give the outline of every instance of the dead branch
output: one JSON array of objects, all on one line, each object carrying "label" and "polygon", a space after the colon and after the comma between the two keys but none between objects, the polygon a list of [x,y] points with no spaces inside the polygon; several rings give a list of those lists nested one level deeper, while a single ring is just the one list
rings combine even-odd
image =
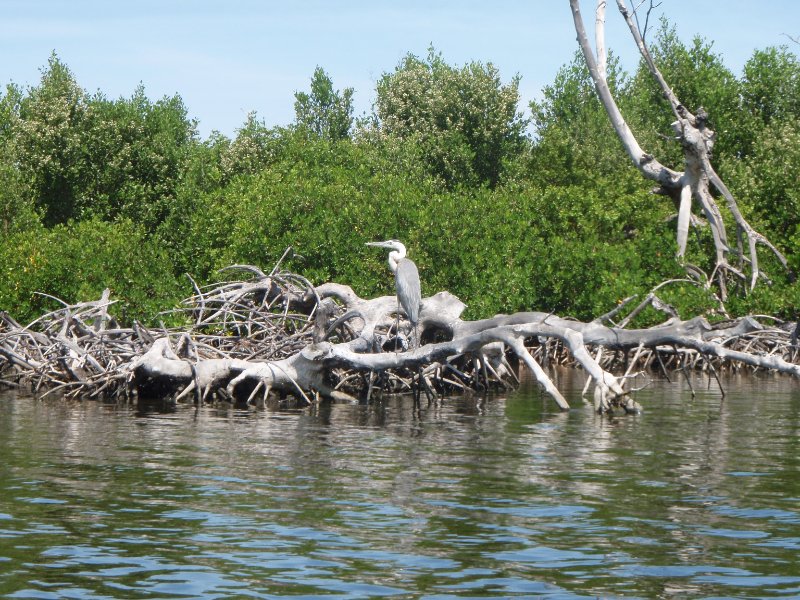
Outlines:
[{"label": "dead branch", "polygon": [[[246,278],[222,282],[196,290],[170,318],[184,318],[184,326],[171,329],[148,329],[137,323],[131,328],[120,327],[107,310],[112,303],[105,292],[101,300],[62,306],[24,327],[6,314],[0,314],[0,380],[8,385],[28,384],[33,391],[96,398],[170,398],[176,401],[233,401],[261,405],[284,398],[306,404],[319,397],[347,402],[383,394],[423,390],[427,396],[468,390],[507,389],[519,383],[512,362],[524,365],[563,411],[570,407],[548,374],[548,364],[569,364],[583,369],[594,386],[595,408],[602,412],[640,409],[627,386],[634,369],[700,368],[714,373],[729,366],[742,365],[800,376],[794,339],[796,325],[774,321],[768,327],[752,317],[711,325],[703,317],[684,321],[668,309],[668,321],[647,329],[624,328],[645,305],[660,305],[654,290],[625,317],[627,301],[600,318],[585,323],[542,312],[523,312],[470,322],[460,318],[466,305],[447,291],[422,299],[418,327],[421,345],[411,350],[397,342],[408,325],[398,314],[395,297],[361,298],[348,286],[329,282],[315,287],[298,275],[273,269],[270,274],[243,264],[232,269]],[[603,324],[619,315],[620,327]]]},{"label": "dead branch", "polygon": [[[676,141],[681,145],[684,155],[684,167],[682,171],[676,171],[665,166],[641,148],[616,103],[608,85],[606,72],[605,17],[606,0],[598,0],[595,15],[595,51],[591,48],[581,13],[579,0],[569,0],[580,47],[600,100],[608,115],[611,123],[633,163],[646,178],[656,181],[660,185],[659,193],[670,196],[679,204],[677,232],[677,258],[682,261],[685,254],[689,227],[693,221],[692,202],[695,201],[702,211],[710,227],[715,249],[715,269],[721,300],[727,299],[727,278],[748,279],[742,269],[749,268],[748,288],[752,290],[763,275],[760,269],[757,246],[762,245],[768,248],[786,270],[788,265],[785,257],[768,239],[753,228],[740,211],[737,201],[712,166],[711,157],[716,134],[709,126],[707,112],[700,106],[694,115],[679,100],[659,70],[645,42],[635,9],[630,10],[625,0],[617,0],[617,7],[628,27],[644,63],[666,98],[675,118],[672,126]],[[730,244],[722,214],[712,192],[712,187],[724,198],[728,211],[734,221],[737,244]],[[731,257],[736,257],[740,263],[739,268],[731,264]],[[647,20],[654,6],[651,0]]]}]

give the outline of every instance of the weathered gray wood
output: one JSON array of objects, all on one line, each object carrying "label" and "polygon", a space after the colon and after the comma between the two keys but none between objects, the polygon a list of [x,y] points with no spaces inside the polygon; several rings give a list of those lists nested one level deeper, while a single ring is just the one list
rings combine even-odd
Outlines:
[{"label": "weathered gray wood", "polygon": [[646,178],[656,181],[661,187],[659,192],[672,197],[679,205],[677,232],[677,256],[681,259],[685,255],[688,227],[692,220],[691,211],[692,199],[696,200],[708,222],[714,243],[716,267],[709,279],[717,279],[722,300],[727,296],[726,278],[729,274],[746,280],[746,275],[730,263],[729,255],[739,253],[729,243],[724,221],[718,205],[711,191],[712,186],[722,195],[735,224],[737,238],[746,248],[750,274],[749,286],[752,290],[761,276],[757,245],[765,245],[787,269],[787,259],[768,239],[753,228],[741,212],[735,198],[714,169],[710,159],[716,134],[708,125],[708,116],[701,106],[694,115],[679,100],[656,65],[627,5],[626,0],[616,0],[617,6],[650,73],[657,82],[668,101],[674,116],[673,131],[684,152],[684,170],[680,172],[667,167],[641,148],[614,99],[607,82],[605,34],[605,11],[607,0],[598,0],[595,15],[595,52],[589,42],[580,8],[580,0],[569,0],[579,44],[599,98],[616,133],[633,163]]},{"label": "weathered gray wood", "polygon": [[[110,302],[106,294],[100,301],[67,305],[42,317],[27,327],[2,314],[0,318],[0,372],[11,385],[28,380],[35,390],[89,396],[128,396],[131,392],[201,402],[214,397],[264,404],[273,395],[289,395],[307,403],[318,397],[354,402],[353,384],[363,380],[363,394],[374,395],[376,380],[403,389],[421,385],[428,395],[437,386],[484,389],[489,385],[514,386],[517,382],[506,357],[517,357],[563,411],[570,407],[547,373],[546,360],[567,361],[583,369],[594,386],[595,406],[601,413],[618,407],[631,412],[639,408],[626,386],[627,376],[638,364],[665,367],[661,355],[715,369],[714,364],[742,364],[800,377],[793,324],[776,322],[767,327],[754,318],[731,320],[713,327],[703,317],[684,321],[674,316],[655,328],[637,329],[607,325],[629,302],[588,323],[541,312],[521,312],[474,321],[461,319],[465,304],[447,291],[422,299],[419,318],[420,347],[396,352],[392,343],[397,303],[393,295],[364,300],[346,285],[328,283],[315,287],[300,276],[238,266],[238,271],[256,275],[245,281],[223,283],[201,290],[198,286],[182,311],[192,314],[192,325],[180,330],[149,330],[136,323],[129,329],[103,326],[114,321],[107,311]],[[658,304],[656,288],[619,323],[626,324],[645,303]],[[633,361],[615,365],[615,357],[636,348]],[[593,352],[604,347],[613,352]]]}]

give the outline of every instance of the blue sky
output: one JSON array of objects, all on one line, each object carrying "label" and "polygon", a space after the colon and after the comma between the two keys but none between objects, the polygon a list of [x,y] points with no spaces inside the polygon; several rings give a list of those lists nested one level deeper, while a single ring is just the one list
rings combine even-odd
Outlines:
[{"label": "blue sky", "polygon": [[[130,96],[140,81],[151,99],[179,93],[204,137],[215,129],[232,136],[251,110],[271,126],[292,122],[294,91],[308,89],[310,76],[318,64],[328,72],[337,88],[354,87],[357,114],[370,110],[376,81],[410,52],[424,57],[431,43],[450,64],[460,65],[473,60],[495,63],[505,81],[519,73],[523,105],[538,95],[577,48],[568,0],[459,0],[349,1],[195,0],[1,0],[0,5],[0,84],[35,85],[52,50],[72,69],[80,85],[91,92],[100,90],[111,98]],[[787,43],[799,51],[783,34],[800,36],[800,2],[789,0],[754,2],[750,0],[664,0],[657,12],[666,12],[686,42],[697,33],[710,40],[737,74],[754,49]],[[607,42],[629,67],[636,53],[613,0],[609,0]],[[583,2],[583,14],[591,16],[595,2]]]}]

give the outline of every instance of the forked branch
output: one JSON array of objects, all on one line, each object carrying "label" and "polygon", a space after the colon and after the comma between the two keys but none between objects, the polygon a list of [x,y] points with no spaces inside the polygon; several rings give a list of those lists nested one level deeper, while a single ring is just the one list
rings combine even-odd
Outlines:
[{"label": "forked branch", "polygon": [[[685,255],[689,228],[692,221],[692,201],[696,202],[709,224],[715,250],[715,273],[723,301],[727,294],[727,279],[731,276],[738,279],[748,279],[743,272],[749,270],[748,288],[752,290],[762,276],[757,250],[759,244],[767,247],[786,269],[788,260],[768,239],[753,228],[742,214],[733,195],[711,165],[711,157],[716,134],[709,126],[707,112],[700,106],[694,115],[680,101],[657,67],[636,21],[636,11],[641,5],[630,11],[625,0],[616,0],[618,9],[628,27],[644,63],[665,97],[675,118],[673,131],[684,152],[684,171],[677,171],[667,167],[642,149],[618,107],[608,84],[606,71],[605,22],[606,0],[598,0],[595,15],[595,33],[596,51],[592,52],[581,14],[579,0],[570,0],[578,41],[599,98],[607,113],[614,129],[633,163],[645,177],[658,182],[662,193],[676,200],[679,205],[677,233],[677,256],[681,261]],[[722,215],[711,188],[722,196],[735,225],[737,243],[735,248],[731,246]],[[738,266],[731,265],[730,256],[738,258]],[[648,16],[655,4],[650,0]]]}]

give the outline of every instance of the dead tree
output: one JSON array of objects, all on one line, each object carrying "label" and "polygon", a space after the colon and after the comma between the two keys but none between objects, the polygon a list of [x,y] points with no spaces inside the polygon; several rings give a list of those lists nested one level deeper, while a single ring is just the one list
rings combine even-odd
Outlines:
[{"label": "dead tree", "polygon": [[[683,321],[653,292],[624,316],[631,301],[588,323],[539,312],[523,312],[472,321],[460,318],[466,305],[446,290],[422,299],[417,330],[422,346],[397,351],[400,326],[396,297],[361,298],[348,286],[329,282],[315,287],[302,276],[274,269],[268,274],[253,266],[239,265],[232,268],[242,277],[203,288],[198,286],[179,311],[170,311],[170,320],[183,320],[181,327],[121,327],[109,313],[110,298],[107,292],[98,301],[63,306],[24,326],[0,312],[0,385],[26,386],[39,395],[57,392],[79,398],[157,398],[198,403],[224,401],[262,405],[285,398],[302,404],[320,401],[367,401],[381,393],[410,392],[433,399],[438,395],[469,390],[510,389],[519,383],[517,371],[523,365],[563,411],[570,407],[548,374],[547,365],[555,362],[581,367],[594,388],[594,406],[599,412],[640,409],[631,393],[629,376],[634,370],[719,369],[743,366],[800,376],[796,324],[776,321],[768,325],[749,317],[712,326],[703,317]],[[625,326],[647,305],[665,311],[670,317],[658,327],[631,330]]]},{"label": "dead tree", "polygon": [[[717,280],[722,300],[726,298],[726,278],[733,276],[745,281],[752,291],[760,277],[764,277],[759,265],[757,250],[759,244],[766,246],[787,269],[787,259],[765,236],[754,230],[742,214],[733,195],[712,166],[711,159],[716,134],[708,125],[708,114],[701,106],[693,113],[681,103],[659,70],[650,53],[635,19],[636,8],[629,9],[625,0],[616,0],[617,6],[629,29],[645,65],[658,84],[675,117],[672,127],[676,140],[683,149],[684,165],[681,171],[667,167],[641,148],[616,103],[607,82],[607,51],[605,43],[605,22],[606,0],[598,0],[595,12],[595,52],[591,47],[584,25],[579,0],[570,0],[578,42],[599,98],[607,113],[614,129],[633,163],[646,178],[658,183],[655,192],[671,197],[679,207],[677,231],[678,258],[682,260],[685,253],[689,227],[692,220],[692,202],[696,202],[708,222],[715,247],[715,268],[708,280]],[[714,191],[722,196],[735,225],[735,242],[731,243]],[[696,272],[697,268],[687,265],[689,270]]]}]

